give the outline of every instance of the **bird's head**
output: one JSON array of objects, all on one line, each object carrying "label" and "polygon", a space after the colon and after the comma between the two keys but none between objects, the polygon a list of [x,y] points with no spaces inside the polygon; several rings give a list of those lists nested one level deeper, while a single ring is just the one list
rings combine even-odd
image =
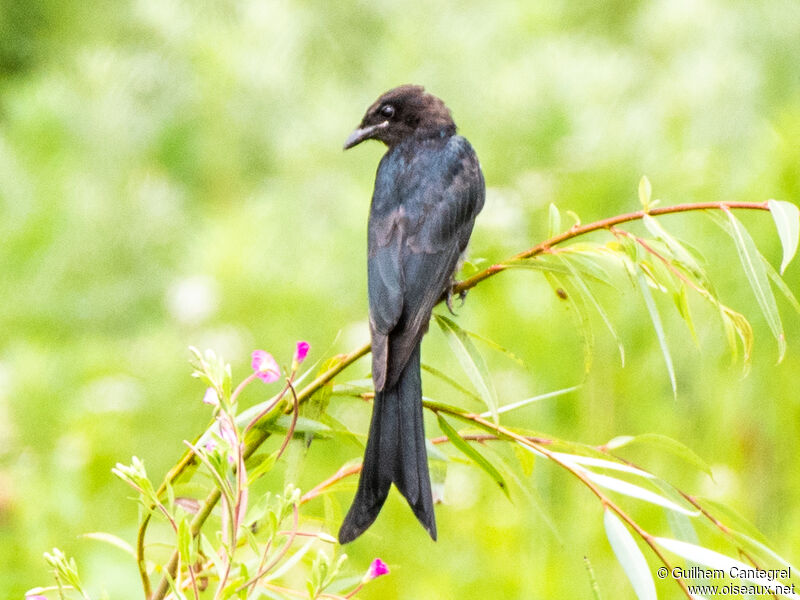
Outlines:
[{"label": "bird's head", "polygon": [[426,92],[422,86],[404,85],[390,90],[379,97],[367,110],[359,126],[345,141],[344,149],[349,149],[368,139],[376,139],[391,147],[411,136],[422,136],[451,135],[455,133],[456,127],[449,110],[440,99]]}]

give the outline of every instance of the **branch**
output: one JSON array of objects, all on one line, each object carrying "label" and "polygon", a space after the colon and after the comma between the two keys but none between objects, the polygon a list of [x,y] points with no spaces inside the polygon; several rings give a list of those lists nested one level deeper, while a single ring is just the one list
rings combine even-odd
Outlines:
[{"label": "branch", "polygon": [[508,263],[530,258],[548,251],[554,246],[558,245],[582,235],[601,230],[607,230],[618,224],[642,219],[646,215],[653,216],[702,210],[748,209],[763,210],[769,211],[768,202],[705,202],[703,203],[690,203],[633,212],[597,221],[584,225],[576,225],[564,232],[544,241],[537,245],[512,257],[503,263],[495,264],[458,283],[453,289],[451,293],[456,294],[469,290],[482,281],[496,274],[509,268]]},{"label": "branch", "polygon": [[[530,258],[548,251],[553,247],[591,232],[606,230],[622,223],[640,220],[646,215],[654,216],[702,210],[748,209],[769,211],[768,202],[705,202],[682,204],[627,213],[583,225],[575,225],[566,231],[513,256],[504,263],[497,263],[456,284],[450,292],[457,294],[471,289],[481,282],[509,268],[509,263]],[[150,518],[149,514],[143,518],[137,534],[137,560],[145,594],[151,600],[163,600],[169,589],[169,577],[174,577],[178,563],[178,552],[174,553],[165,567],[165,572],[155,592],[150,596],[150,582],[147,574],[144,554],[145,548],[145,534]],[[342,355],[339,362],[318,376],[297,394],[297,403],[302,404],[343,370],[370,352],[370,344],[368,343],[348,354]],[[190,529],[193,537],[197,536],[220,497],[219,490],[213,490],[206,499],[192,521]],[[158,491],[160,495],[178,478],[193,461],[191,453],[187,452],[167,474]],[[256,427],[256,434],[245,447],[244,458],[249,458],[271,434],[267,431]],[[604,504],[616,512],[633,527],[629,519],[599,492],[595,492]],[[660,558],[660,552],[653,548]],[[583,482],[592,487],[591,482]],[[446,300],[444,295],[439,302]],[[643,537],[648,544],[648,537]]]}]

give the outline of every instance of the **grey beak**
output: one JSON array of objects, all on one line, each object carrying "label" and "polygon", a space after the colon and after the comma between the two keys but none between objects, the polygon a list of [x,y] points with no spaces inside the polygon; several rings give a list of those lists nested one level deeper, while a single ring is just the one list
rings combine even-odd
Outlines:
[{"label": "grey beak", "polygon": [[379,131],[388,127],[389,123],[388,120],[375,125],[359,128],[352,132],[345,142],[343,148],[345,150],[353,147],[366,140],[371,138]]}]

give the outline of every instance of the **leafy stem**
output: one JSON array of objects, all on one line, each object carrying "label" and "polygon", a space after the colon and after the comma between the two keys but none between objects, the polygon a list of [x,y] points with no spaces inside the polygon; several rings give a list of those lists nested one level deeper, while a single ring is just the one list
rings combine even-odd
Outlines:
[{"label": "leafy stem", "polygon": [[[702,202],[655,208],[628,213],[573,227],[513,256],[504,262],[493,265],[456,284],[450,293],[459,294],[473,288],[481,282],[511,267],[515,263],[548,252],[554,247],[591,232],[609,230],[622,223],[640,220],[647,216],[656,216],[686,212],[712,210],[749,209],[770,211],[768,202]],[[287,390],[292,393],[292,405],[280,408],[286,413],[293,413],[292,425],[285,439],[281,452],[290,438],[297,421],[298,408],[346,368],[369,353],[371,346],[367,343],[349,353],[338,356],[336,361],[300,390],[296,392],[289,379],[282,392],[267,405],[247,427],[249,434],[240,455],[243,464],[272,434],[266,427],[258,427],[269,417]],[[649,545],[664,564],[668,565],[667,560],[656,546],[652,536],[643,530],[578,469],[563,461],[551,452],[539,441],[515,434],[476,415],[470,415],[469,420],[492,432],[534,449],[568,470],[581,480],[600,500],[604,506],[616,513]],[[169,582],[175,575],[180,556],[176,550],[164,568],[164,574],[156,590],[152,592],[145,559],[145,538],[152,511],[147,511],[140,524],[137,535],[136,556],[145,595],[151,600],[162,600],[169,590]],[[208,495],[193,518],[189,528],[192,538],[198,537],[202,527],[221,497],[220,489],[215,488]],[[159,498],[197,459],[189,449],[168,473],[156,493]],[[339,479],[357,471],[357,467],[343,467],[339,472],[303,496],[302,504]],[[686,585],[681,579],[677,581],[688,597]],[[438,404],[434,411],[448,412]],[[464,413],[449,413],[464,418]],[[242,385],[233,394],[238,397]]]}]

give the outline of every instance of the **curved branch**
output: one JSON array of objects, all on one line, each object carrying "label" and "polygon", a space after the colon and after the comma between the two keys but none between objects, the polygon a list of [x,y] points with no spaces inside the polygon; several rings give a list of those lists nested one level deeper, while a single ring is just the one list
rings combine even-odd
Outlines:
[{"label": "curved branch", "polygon": [[645,215],[654,216],[702,210],[746,209],[763,210],[769,211],[768,202],[705,202],[703,203],[690,203],[633,212],[615,216],[583,225],[576,225],[564,232],[544,241],[537,245],[512,257],[503,263],[497,263],[460,282],[451,291],[456,294],[469,290],[482,281],[496,274],[509,268],[508,263],[533,257],[546,252],[552,247],[558,245],[582,235],[601,230],[607,230],[616,225],[623,223],[642,219]]},{"label": "curved branch", "polygon": [[[467,291],[486,279],[509,268],[508,263],[526,259],[547,252],[550,248],[591,232],[607,230],[616,225],[641,219],[647,215],[654,216],[702,210],[748,209],[769,211],[768,202],[705,202],[701,203],[689,203],[638,211],[615,216],[583,225],[576,225],[557,235],[513,256],[504,263],[495,264],[458,283],[450,292],[456,294]],[[297,394],[298,403],[302,404],[343,370],[371,351],[368,343],[348,354],[342,355],[339,362],[318,376]],[[149,597],[150,583],[146,570],[144,551],[145,532],[149,522],[149,516],[145,516],[140,526],[137,537],[137,559],[144,589],[150,600],[163,600],[169,588],[168,579],[165,574],[153,595]],[[197,535],[220,497],[219,490],[214,490],[209,495],[192,521],[190,530],[193,537]],[[187,452],[168,473],[159,489],[159,494],[180,475],[192,461],[191,455]],[[270,435],[268,431],[256,428],[258,433],[245,447],[244,458],[251,456]],[[178,563],[177,550],[165,567],[166,573],[173,577]],[[615,508],[611,503],[604,502],[608,507]],[[446,300],[444,295],[439,302]]]}]

